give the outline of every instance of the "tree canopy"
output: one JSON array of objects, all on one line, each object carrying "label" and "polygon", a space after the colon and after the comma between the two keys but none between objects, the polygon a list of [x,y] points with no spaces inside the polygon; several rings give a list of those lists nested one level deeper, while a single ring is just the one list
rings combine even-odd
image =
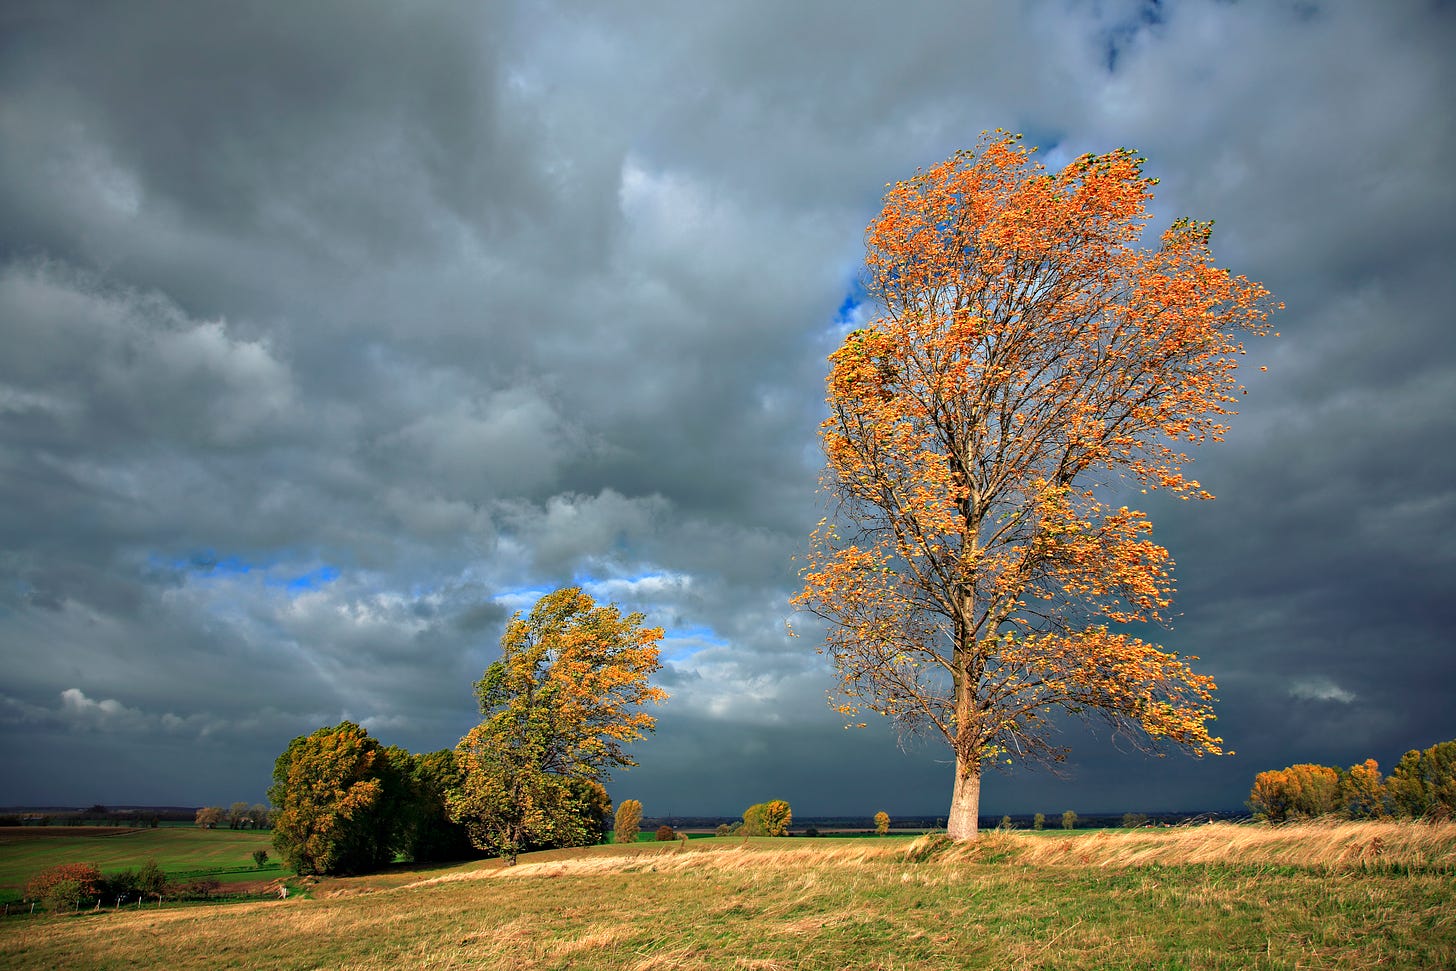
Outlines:
[{"label": "tree canopy", "polygon": [[645,703],[665,700],[667,694],[647,681],[658,668],[662,628],[645,628],[642,614],[622,615],[614,604],[600,607],[578,587],[567,587],[541,598],[528,616],[515,615],[501,638],[502,658],[488,667],[475,689],[484,720],[462,738],[455,752],[464,776],[461,787],[448,798],[451,817],[465,825],[474,845],[510,858],[532,846],[579,845],[600,832],[611,806],[600,786],[614,768],[634,766],[625,746],[655,729],[655,718],[641,708]]},{"label": "tree canopy", "polygon": [[395,821],[386,794],[399,785],[383,747],[357,724],[347,721],[295,738],[276,760],[269,798],[278,809],[274,824],[273,843],[289,866],[301,874],[355,874],[378,868],[393,859]]},{"label": "tree canopy", "polygon": [[1016,136],[997,131],[978,145],[887,189],[883,211],[867,230],[866,293],[881,313],[831,354],[822,437],[834,514],[815,531],[796,604],[828,621],[826,649],[836,664],[842,712],[854,719],[865,708],[894,719],[904,732],[939,734],[955,752],[955,781],[948,830],[955,840],[975,837],[983,764],[1064,758],[1049,736],[1054,711],[1100,717],[1150,751],[1172,746],[1200,755],[1221,753],[1221,740],[1209,733],[1215,684],[1176,655],[1127,632],[1128,625],[1164,623],[1173,588],[1170,555],[1152,540],[1149,517],[1120,503],[1128,489],[1164,489],[1184,498],[1211,498],[1186,472],[1186,446],[1223,438],[1223,420],[1242,390],[1233,377],[1244,334],[1264,335],[1271,306],[1264,288],[1212,264],[1211,223],[1177,219],[1152,250],[1138,246],[1155,180],[1143,175],[1144,160],[1128,149],[1081,157],[1055,173],[1038,165]]}]

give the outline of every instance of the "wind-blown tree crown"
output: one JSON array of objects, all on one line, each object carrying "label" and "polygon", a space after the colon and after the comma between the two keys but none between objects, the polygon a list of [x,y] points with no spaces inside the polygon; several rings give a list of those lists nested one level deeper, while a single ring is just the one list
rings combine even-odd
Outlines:
[{"label": "wind-blown tree crown", "polygon": [[[1185,498],[1212,498],[1185,470],[1187,445],[1222,439],[1230,407],[1242,390],[1233,377],[1242,333],[1265,334],[1269,295],[1261,286],[1212,265],[1209,223],[1178,219],[1153,250],[1138,248],[1154,181],[1130,149],[1083,156],[1054,174],[1035,164],[1017,136],[996,132],[978,146],[888,188],[882,213],[867,230],[866,290],[882,314],[831,355],[822,438],[835,514],[814,533],[798,605],[829,621],[826,649],[836,663],[843,712],[851,718],[866,708],[895,719],[906,733],[937,732],[953,746],[958,764],[953,810],[977,799],[982,762],[1063,758],[1048,736],[1052,710],[1100,716],[1152,749],[1167,743],[1201,755],[1221,752],[1221,741],[1208,732],[1214,683],[1174,655],[1117,628],[1165,621],[1173,590],[1170,559],[1144,514],[1116,502],[1120,489],[1166,489]],[[974,813],[953,813],[952,837],[975,835]]]}]

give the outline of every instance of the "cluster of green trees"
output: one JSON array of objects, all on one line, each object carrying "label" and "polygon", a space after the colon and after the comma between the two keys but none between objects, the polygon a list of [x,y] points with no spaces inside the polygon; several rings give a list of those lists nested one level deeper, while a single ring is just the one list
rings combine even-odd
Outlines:
[{"label": "cluster of green trees", "polygon": [[1407,751],[1388,778],[1383,778],[1374,758],[1345,769],[1314,764],[1300,764],[1257,774],[1247,804],[1257,819],[1274,822],[1331,815],[1355,819],[1367,819],[1395,817],[1449,819],[1456,811],[1456,740],[1439,743],[1423,751]]},{"label": "cluster of green trees", "polygon": [[792,811],[789,803],[784,800],[776,799],[751,805],[745,810],[741,819],[735,823],[720,825],[716,831],[718,836],[731,836],[735,835],[780,837],[787,836],[792,822]]},{"label": "cluster of green trees", "polygon": [[445,793],[461,783],[454,753],[448,750],[416,755],[396,746],[383,746],[360,726],[348,721],[294,739],[276,761],[268,798],[275,804],[273,844],[288,865],[301,874],[348,874],[366,872],[391,862],[397,855],[418,862],[463,858],[472,850],[463,828],[449,819],[444,808]]},{"label": "cluster of green trees", "polygon": [[544,596],[526,617],[516,613],[501,639],[502,659],[489,666],[474,688],[484,719],[451,749],[416,756],[396,746],[385,747],[351,721],[295,738],[276,762],[269,797],[276,807],[273,845],[299,874],[349,874],[374,870],[399,856],[415,861],[462,858],[477,850],[515,862],[519,852],[550,847],[588,845],[602,840],[613,805],[603,785],[612,769],[634,765],[624,747],[655,728],[655,719],[640,709],[644,702],[665,700],[666,694],[646,681],[659,666],[660,628],[644,628],[642,614],[621,615],[615,605],[600,607],[576,586]]}]

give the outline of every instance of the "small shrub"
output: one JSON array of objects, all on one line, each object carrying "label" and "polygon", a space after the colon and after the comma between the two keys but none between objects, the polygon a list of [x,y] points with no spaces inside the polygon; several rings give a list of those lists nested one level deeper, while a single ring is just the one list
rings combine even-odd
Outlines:
[{"label": "small shrub", "polygon": [[726,837],[732,835],[733,827],[725,823],[718,826],[715,831],[715,835],[719,837]]},{"label": "small shrub", "polygon": [[998,830],[1004,832],[1009,832],[1014,828],[1010,815],[1003,815],[997,827]]},{"label": "small shrub", "polygon": [[73,909],[81,903],[95,899],[104,878],[95,865],[74,863],[56,865],[41,871],[27,882],[23,895],[25,900],[38,901],[53,910]]},{"label": "small shrub", "polygon": [[256,867],[262,868],[268,863],[268,854],[266,849],[261,848],[252,852],[251,856]]},{"label": "small shrub", "polygon": [[154,896],[164,893],[168,888],[168,878],[155,859],[149,859],[138,872],[136,882],[137,890],[146,896]]},{"label": "small shrub", "polygon": [[818,837],[820,834],[816,827],[810,826],[805,829],[804,834],[807,837]]},{"label": "small shrub", "polygon": [[655,836],[656,841],[663,842],[672,841],[677,839],[677,835],[671,826],[664,824],[657,829]]}]

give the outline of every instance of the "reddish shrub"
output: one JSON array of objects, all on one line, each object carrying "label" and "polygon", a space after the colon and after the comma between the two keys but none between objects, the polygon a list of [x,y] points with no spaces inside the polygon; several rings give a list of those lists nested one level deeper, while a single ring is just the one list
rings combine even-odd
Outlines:
[{"label": "reddish shrub", "polygon": [[98,868],[92,864],[70,863],[52,866],[38,873],[27,882],[24,891],[24,900],[43,901],[57,909],[63,906],[72,906],[95,898],[103,877]]}]

